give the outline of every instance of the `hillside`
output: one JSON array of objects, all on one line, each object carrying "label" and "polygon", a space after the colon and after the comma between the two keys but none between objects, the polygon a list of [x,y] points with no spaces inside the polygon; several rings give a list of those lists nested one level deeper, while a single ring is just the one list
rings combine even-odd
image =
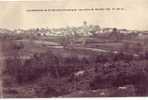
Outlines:
[{"label": "hillside", "polygon": [[[131,54],[120,52],[116,53],[112,52],[103,52],[98,49],[94,49],[89,47],[83,47],[65,48],[62,46],[58,46],[57,43],[49,42],[25,40],[17,41],[19,40],[10,40],[1,41],[2,47],[3,59],[5,59],[5,66],[3,66],[2,76],[3,88],[3,96],[6,97],[89,97],[115,96],[148,96],[148,86],[147,88],[148,78],[147,55],[138,54],[137,56],[131,53]],[[51,46],[51,44],[56,44],[56,46]],[[119,87],[125,87],[122,89]]]}]

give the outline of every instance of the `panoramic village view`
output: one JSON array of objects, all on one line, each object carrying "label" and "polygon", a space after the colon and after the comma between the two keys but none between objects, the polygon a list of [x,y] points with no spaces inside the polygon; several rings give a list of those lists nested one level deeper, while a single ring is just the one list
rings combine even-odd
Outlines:
[{"label": "panoramic village view", "polygon": [[98,25],[91,25],[85,21],[81,25],[77,27],[73,27],[69,26],[61,28],[43,28],[25,29],[27,30],[19,29],[12,30],[0,28],[0,48],[1,79],[0,83],[1,87],[1,97],[7,98],[14,97],[20,98],[39,97],[116,97],[139,96],[148,96],[148,54],[148,31],[140,31],[136,30],[120,29],[113,27],[102,27]]}]

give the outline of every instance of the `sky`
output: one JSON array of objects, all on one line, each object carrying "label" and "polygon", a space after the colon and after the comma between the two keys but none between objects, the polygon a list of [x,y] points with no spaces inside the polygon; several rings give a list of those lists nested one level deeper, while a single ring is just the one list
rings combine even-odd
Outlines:
[{"label": "sky", "polygon": [[[23,28],[21,29],[36,28],[41,28],[39,27],[47,28],[45,27],[54,28],[70,26],[81,26],[83,22],[83,21],[87,21],[88,24],[91,24],[100,25],[100,27],[111,27],[124,28],[132,30],[148,30],[148,13],[147,15],[148,7],[148,0],[53,0],[43,1],[28,0],[24,1],[0,1],[0,28],[14,29]],[[65,11],[61,12],[41,11],[28,11],[26,10],[35,9],[82,9],[84,8],[122,8],[125,10],[109,10],[111,11],[106,10],[102,11],[103,10],[93,11]]]}]

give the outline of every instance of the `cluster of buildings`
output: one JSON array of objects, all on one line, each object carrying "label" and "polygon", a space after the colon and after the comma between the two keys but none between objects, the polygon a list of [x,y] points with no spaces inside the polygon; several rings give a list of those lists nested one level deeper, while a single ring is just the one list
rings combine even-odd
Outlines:
[{"label": "cluster of buildings", "polygon": [[25,30],[21,29],[17,29],[13,31],[15,32],[12,33],[21,34],[28,34],[40,36],[63,36],[70,35],[85,36],[89,36],[96,33],[100,32],[100,26],[98,25],[87,25],[87,23],[88,22],[84,21],[82,26],[76,27],[69,27],[69,26],[62,28],[51,28],[53,29],[45,28],[37,28]]},{"label": "cluster of buildings", "polygon": [[[98,25],[88,25],[86,21],[84,21],[82,25],[77,27],[69,27],[69,26],[62,28],[51,28],[53,29],[47,28],[37,28],[25,30],[21,29],[10,30],[6,29],[0,29],[0,34],[6,33],[11,35],[14,34],[14,35],[19,34],[25,35],[36,36],[46,36],[44,37],[53,36],[65,36],[72,37],[70,36],[83,37],[94,36],[99,35],[97,36],[105,35],[112,32],[114,28],[102,28]],[[141,37],[143,36],[143,33],[141,32],[130,30],[124,29],[117,29],[118,32],[116,33],[119,33],[127,35],[132,33],[133,36],[133,34],[138,36]]]}]

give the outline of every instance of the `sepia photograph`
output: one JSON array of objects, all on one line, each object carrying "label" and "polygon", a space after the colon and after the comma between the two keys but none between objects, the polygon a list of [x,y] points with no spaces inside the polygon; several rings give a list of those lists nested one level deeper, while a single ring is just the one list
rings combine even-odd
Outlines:
[{"label": "sepia photograph", "polygon": [[148,0],[126,0],[122,1],[116,0],[60,0],[38,1],[31,0],[33,1],[0,1],[0,98],[78,98],[93,97],[97,98],[106,97],[148,97],[148,14],[146,13],[148,10]]}]

